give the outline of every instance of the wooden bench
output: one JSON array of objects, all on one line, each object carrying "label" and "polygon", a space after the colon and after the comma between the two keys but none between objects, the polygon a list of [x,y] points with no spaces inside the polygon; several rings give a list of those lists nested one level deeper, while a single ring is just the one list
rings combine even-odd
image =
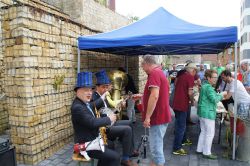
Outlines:
[{"label": "wooden bench", "polygon": [[73,161],[77,161],[79,166],[81,166],[81,163],[89,163],[92,165],[90,166],[94,166],[94,159],[89,160],[89,161],[79,154],[73,153],[72,158]]}]

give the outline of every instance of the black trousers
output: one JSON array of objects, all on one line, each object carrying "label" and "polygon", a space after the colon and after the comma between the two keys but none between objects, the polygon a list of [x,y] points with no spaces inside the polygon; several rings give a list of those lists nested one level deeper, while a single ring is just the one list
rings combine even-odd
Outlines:
[{"label": "black trousers", "polygon": [[124,156],[130,156],[132,147],[132,130],[130,126],[126,125],[118,125],[120,126],[113,125],[115,126],[111,126],[107,131],[107,137],[108,139],[113,141],[114,140],[117,138],[119,138],[119,141],[120,139],[122,143],[123,153]]},{"label": "black trousers", "polygon": [[119,120],[115,122],[114,126],[130,126],[132,130],[131,144],[130,153],[131,155],[135,149],[134,133],[133,128],[132,121],[130,120]]},{"label": "black trousers", "polygon": [[88,153],[89,157],[93,158],[98,159],[98,163],[97,166],[119,166],[120,164],[120,157],[119,153],[115,152],[117,151],[112,150],[107,147],[105,147],[105,151],[104,152],[95,150],[91,151],[88,151]]}]

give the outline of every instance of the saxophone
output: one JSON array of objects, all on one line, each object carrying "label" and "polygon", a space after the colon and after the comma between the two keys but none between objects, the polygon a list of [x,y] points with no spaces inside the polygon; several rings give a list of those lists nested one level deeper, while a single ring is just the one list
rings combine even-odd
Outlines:
[{"label": "saxophone", "polygon": [[[99,130],[101,136],[105,145],[109,144],[107,142],[106,128],[107,127],[100,127]],[[95,111],[97,119],[98,118],[100,118],[100,114],[95,106]]]}]

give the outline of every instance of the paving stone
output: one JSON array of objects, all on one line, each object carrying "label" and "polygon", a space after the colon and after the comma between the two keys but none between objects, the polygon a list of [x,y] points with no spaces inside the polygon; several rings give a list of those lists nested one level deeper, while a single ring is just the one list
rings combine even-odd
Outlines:
[{"label": "paving stone", "polygon": [[68,163],[68,166],[74,166],[78,165],[78,163],[74,161],[70,161],[72,162]]},{"label": "paving stone", "polygon": [[62,162],[64,160],[60,158],[58,158],[52,161],[53,164],[58,164]]},{"label": "paving stone", "polygon": [[51,162],[51,160],[44,160],[37,165],[39,166],[46,166],[50,164]]},{"label": "paving stone", "polygon": [[61,149],[63,150],[58,150],[60,151],[56,152],[57,155],[61,155],[65,153],[67,151],[65,149]]},{"label": "paving stone", "polygon": [[209,166],[219,166],[218,160],[209,160]]},{"label": "paving stone", "polygon": [[57,166],[66,166],[68,165],[64,163],[61,163],[57,164]]},{"label": "paving stone", "polygon": [[67,164],[71,162],[73,160],[70,158],[66,158],[68,159],[64,159],[63,162],[63,163]]},{"label": "paving stone", "polygon": [[59,155],[55,154],[48,159],[53,160],[59,158]]},{"label": "paving stone", "polygon": [[198,166],[198,159],[197,155],[190,155],[189,162],[189,164],[187,165],[192,166]]}]

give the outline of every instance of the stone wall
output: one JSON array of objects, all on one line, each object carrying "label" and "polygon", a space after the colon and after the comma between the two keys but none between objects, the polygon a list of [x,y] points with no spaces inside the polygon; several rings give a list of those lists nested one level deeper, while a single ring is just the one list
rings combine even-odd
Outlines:
[{"label": "stone wall", "polygon": [[[6,99],[4,89],[4,83],[5,71],[4,54],[4,42],[2,34],[3,34],[2,25],[2,20],[3,12],[4,11],[0,10],[0,134],[4,132],[9,127],[8,120],[8,112],[6,108]],[[12,1],[10,0],[0,0],[0,8],[8,5],[12,4]]]},{"label": "stone wall", "polygon": [[[143,93],[144,89],[147,79],[147,75],[142,68],[143,67],[139,67],[138,71],[138,81],[139,79],[138,85],[138,89],[140,93]],[[139,66],[140,66],[140,65],[142,61],[142,57],[139,57],[139,64],[138,62]]]},{"label": "stone wall", "polygon": [[[9,119],[11,139],[12,143],[16,146],[17,159],[19,163],[31,164],[35,164],[51,155],[67,143],[72,140],[73,130],[71,122],[70,107],[72,101],[75,95],[73,91],[76,82],[77,64],[77,37],[80,35],[87,35],[97,33],[96,30],[72,21],[69,16],[61,12],[56,8],[37,0],[19,0],[17,3],[1,8],[2,18],[3,44],[4,54],[0,55],[3,59],[5,68],[4,79],[4,90],[6,94],[6,105],[9,115]],[[124,57],[114,55],[82,51],[81,66],[82,70],[86,70],[95,72],[102,68],[109,70],[124,66]],[[138,69],[135,68],[137,61],[133,58],[129,58],[129,64],[135,64],[129,68],[131,72]]]},{"label": "stone wall", "polygon": [[105,7],[97,2],[93,0],[42,0],[57,7],[63,11],[64,12],[70,15],[70,16],[73,20],[78,22],[98,31],[101,31],[103,32],[110,31],[127,25],[132,22],[125,17]]}]

